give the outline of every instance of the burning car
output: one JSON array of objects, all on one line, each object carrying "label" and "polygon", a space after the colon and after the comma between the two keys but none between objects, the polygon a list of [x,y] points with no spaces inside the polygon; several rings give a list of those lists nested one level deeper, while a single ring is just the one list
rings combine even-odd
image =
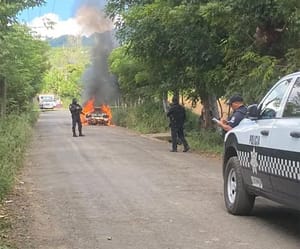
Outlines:
[{"label": "burning car", "polygon": [[109,106],[105,104],[101,104],[100,106],[96,107],[95,106],[95,98],[93,98],[89,100],[83,105],[83,109],[81,117],[81,121],[83,125],[111,125],[112,123],[112,115],[111,110]]},{"label": "burning car", "polygon": [[97,108],[97,106],[92,113],[90,113],[86,114],[86,120],[88,125],[109,125],[110,119],[109,115],[107,113],[103,112],[101,107]]}]

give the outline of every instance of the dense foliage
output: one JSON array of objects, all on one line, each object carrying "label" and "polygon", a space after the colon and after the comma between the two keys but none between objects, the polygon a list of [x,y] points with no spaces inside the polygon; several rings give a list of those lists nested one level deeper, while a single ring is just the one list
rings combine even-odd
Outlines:
[{"label": "dense foliage", "polygon": [[0,53],[0,84],[1,94],[0,92],[1,115],[8,114],[15,112],[23,112],[27,110],[33,98],[40,89],[43,76],[48,67],[46,57],[47,45],[43,42],[33,37],[30,30],[24,26],[20,25],[16,23],[16,16],[18,12],[26,8],[31,7],[38,6],[46,1],[40,0],[33,0],[23,1],[19,0],[11,1],[6,1],[0,0],[0,44],[1,48]]},{"label": "dense foliage", "polygon": [[19,112],[26,111],[29,104],[41,88],[43,76],[48,67],[46,52],[48,48],[44,42],[33,38],[29,31],[26,27],[18,25],[12,25],[7,32],[3,33],[0,43],[1,48],[0,55],[0,78],[5,80],[7,90],[6,99],[6,113]]},{"label": "dense foliage", "polygon": [[16,22],[16,17],[18,13],[24,9],[31,7],[39,6],[46,2],[45,0],[25,0],[27,1],[21,0],[0,0],[0,24],[1,30],[8,28],[9,28],[9,25],[15,22]]},{"label": "dense foliage", "polygon": [[180,92],[192,100],[201,100],[208,114],[212,105],[209,101],[212,97],[224,97],[237,92],[243,95],[248,103],[258,101],[278,76],[297,70],[300,62],[299,56],[300,20],[299,12],[300,2],[296,0],[209,0],[178,0],[174,1],[158,0],[147,1],[139,0],[108,0],[106,11],[108,15],[116,20],[118,38],[122,47],[113,53],[110,61],[111,69],[119,78],[120,88],[125,90],[125,94],[132,95],[141,92],[137,97],[160,95],[167,91]]},{"label": "dense foliage", "polygon": [[[43,42],[32,37],[29,29],[21,25],[16,22],[16,16],[18,12],[26,8],[41,5],[45,0],[13,0],[15,1],[0,0],[0,99],[0,131],[1,135],[0,140],[0,202],[11,189],[15,182],[17,173],[24,160],[25,153],[31,135],[32,125],[37,120],[38,112],[33,109],[32,100],[41,87],[43,76],[48,67],[46,56],[46,52],[49,47]],[[12,227],[6,219],[1,219],[0,224],[0,248],[10,248],[10,243],[6,241],[4,233]]]},{"label": "dense foliage", "polygon": [[136,130],[142,133],[156,133],[165,132],[168,128],[168,120],[164,112],[160,103],[152,100],[135,106],[116,108],[113,109],[113,123],[117,125],[125,127]]},{"label": "dense foliage", "polygon": [[44,78],[42,87],[40,92],[48,93],[52,93],[58,96],[64,100],[69,103],[70,100],[75,97],[79,99],[82,91],[82,82],[81,82],[83,73],[89,61],[89,54],[87,49],[77,46],[70,44],[70,46],[59,48],[52,48],[48,54],[50,67]]}]

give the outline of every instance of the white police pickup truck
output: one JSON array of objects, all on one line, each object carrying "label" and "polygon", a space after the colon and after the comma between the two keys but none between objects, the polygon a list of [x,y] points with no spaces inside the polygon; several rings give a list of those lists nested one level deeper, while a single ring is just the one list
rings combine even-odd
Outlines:
[{"label": "white police pickup truck", "polygon": [[271,89],[262,100],[259,105],[252,105],[248,107],[248,111],[247,118],[243,119],[239,125],[227,133],[225,137],[223,165],[224,193],[225,205],[229,213],[236,215],[246,215],[250,213],[253,207],[256,196],[261,196],[286,205],[293,208],[300,210],[300,71],[286,76],[279,80]]}]

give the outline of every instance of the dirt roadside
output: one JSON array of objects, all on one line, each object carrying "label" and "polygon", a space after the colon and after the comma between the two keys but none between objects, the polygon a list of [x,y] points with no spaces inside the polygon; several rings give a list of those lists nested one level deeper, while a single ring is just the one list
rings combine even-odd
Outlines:
[{"label": "dirt roadside", "polygon": [[[33,216],[29,211],[33,209],[31,207],[35,203],[30,202],[28,196],[31,192],[30,189],[30,185],[19,180],[17,180],[13,190],[5,199],[0,207],[0,212],[5,216],[0,223],[5,226],[5,229],[2,229],[2,240],[3,244],[12,249],[18,248],[23,249],[24,241],[26,245],[30,245],[31,238],[28,236]],[[21,179],[24,171],[26,171],[26,167],[22,168],[18,179]],[[0,249],[2,249],[1,245]],[[6,247],[3,248],[6,249]]]}]

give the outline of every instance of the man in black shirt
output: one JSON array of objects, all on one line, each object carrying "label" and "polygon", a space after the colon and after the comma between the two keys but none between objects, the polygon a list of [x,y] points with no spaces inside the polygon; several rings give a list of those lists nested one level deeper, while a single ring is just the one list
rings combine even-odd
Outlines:
[{"label": "man in black shirt", "polygon": [[173,97],[171,106],[167,114],[167,118],[168,116],[170,120],[171,135],[172,139],[172,148],[171,152],[177,152],[177,143],[179,138],[182,143],[184,147],[184,148],[183,152],[187,152],[190,148],[185,138],[183,126],[186,118],[186,115],[184,107],[179,104],[179,101],[177,97]]}]

